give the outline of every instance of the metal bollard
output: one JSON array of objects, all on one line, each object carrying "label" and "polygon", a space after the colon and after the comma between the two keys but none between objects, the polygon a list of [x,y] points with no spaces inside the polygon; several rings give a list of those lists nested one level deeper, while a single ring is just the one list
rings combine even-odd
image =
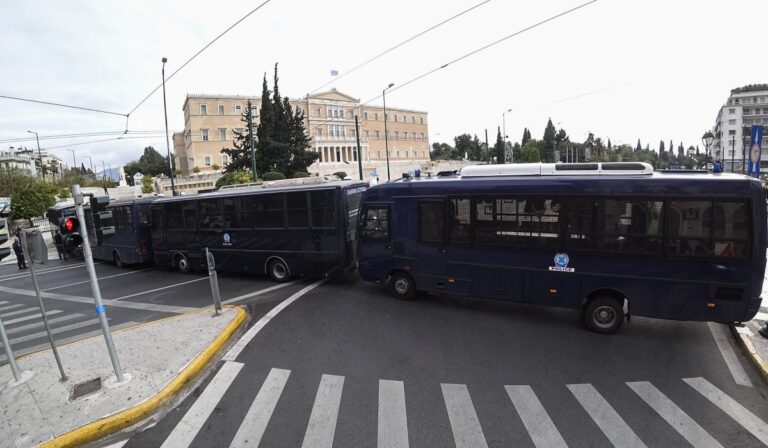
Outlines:
[{"label": "metal bollard", "polygon": [[215,269],[215,260],[213,255],[206,246],[206,257],[207,261],[208,271],[212,294],[213,300],[214,308],[216,315],[220,315],[222,308],[218,283],[217,278],[217,273]]},{"label": "metal bollard", "polygon": [[16,382],[20,381],[21,375],[13,353],[7,337],[7,336],[1,317],[0,320],[0,338],[5,349],[5,352],[10,364],[13,375]]}]

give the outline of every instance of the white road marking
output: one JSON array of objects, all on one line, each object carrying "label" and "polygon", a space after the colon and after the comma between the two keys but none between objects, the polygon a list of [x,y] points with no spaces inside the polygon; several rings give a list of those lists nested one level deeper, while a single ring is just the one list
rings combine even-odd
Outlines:
[{"label": "white road marking", "polygon": [[[14,305],[3,306],[5,307],[0,307],[0,312],[8,310],[17,308],[23,306],[23,304],[12,304]],[[6,302],[1,302],[4,303],[8,303]]]},{"label": "white road marking", "polygon": [[295,280],[289,282],[277,284],[273,286],[260,290],[250,293],[246,294],[223,301],[222,304],[227,304],[239,301],[280,289],[284,287],[292,285],[300,281],[301,280]]},{"label": "white road marking", "polygon": [[341,376],[323,374],[319,386],[303,442],[302,448],[332,448],[343,387],[345,377]]},{"label": "white road marking", "polygon": [[716,440],[680,408],[649,382],[644,381],[640,382],[631,382],[625,383],[638,395],[656,412],[693,446],[699,448],[723,448],[721,444]]},{"label": "white road marking", "polygon": [[195,279],[170,285],[136,293],[116,298],[111,300],[115,301],[119,301],[128,298],[134,297],[151,293],[172,288],[192,283],[201,281],[208,280],[208,277],[202,277]]},{"label": "white road marking", "polygon": [[179,422],[162,445],[163,448],[185,448],[190,445],[205,422],[237,376],[244,364],[235,362],[225,362],[219,371],[202,393]]},{"label": "white road marking", "polygon": [[524,425],[536,447],[541,448],[557,447],[560,448],[567,448],[567,445],[546,411],[530,386],[526,385],[507,385],[505,388],[510,398]]},{"label": "white road marking", "polygon": [[[96,325],[100,323],[100,319],[92,319],[86,321],[78,322],[78,323],[56,328],[51,328],[51,334],[56,334],[65,332],[88,326],[92,325]],[[47,331],[40,331],[40,332],[29,334],[19,337],[9,340],[10,344],[25,342],[39,338],[43,337],[47,337]]]},{"label": "white road marking", "polygon": [[408,448],[409,446],[406,407],[404,389],[404,385],[403,381],[379,380],[379,387],[378,420],[378,437],[377,448]]},{"label": "white road marking", "polygon": [[729,335],[726,331],[726,325],[709,322],[707,324],[711,332],[721,354],[736,384],[749,387],[753,387],[752,383],[729,342]]},{"label": "white road marking", "polygon": [[700,377],[684,379],[685,382],[727,414],[747,430],[764,444],[768,446],[768,425],[754,414],[736,401],[713,385],[705,379]]},{"label": "white road marking", "polygon": [[311,284],[290,296],[272,309],[251,327],[233,346],[224,356],[222,360],[229,361],[234,361],[242,351],[251,341],[267,324],[272,319],[285,308],[299,298],[316,287],[327,281],[327,278]]},{"label": "white road marking", "polygon": [[[129,275],[145,271],[156,269],[152,267],[148,267],[150,268],[146,268],[134,271],[126,272],[118,274],[107,276],[102,277],[98,277],[98,280],[103,280],[122,276]],[[81,284],[89,283],[91,280],[87,280],[54,287],[43,289],[40,291],[49,291],[57,289],[64,288]]]},{"label": "white road marking", "polygon": [[[13,324],[30,320],[38,319],[42,319],[41,314],[36,314],[34,315],[27,316],[5,321],[3,321],[4,325],[9,326]],[[46,310],[46,316],[49,316],[61,313],[61,310]],[[37,310],[39,313],[39,307]]]},{"label": "white road marking", "polygon": [[[12,334],[31,329],[45,326],[41,316],[40,315],[40,320],[34,323],[8,329],[6,331],[7,334]],[[73,313],[75,314],[70,314],[51,319],[48,319],[48,323],[51,324],[57,323],[81,317],[85,317],[81,314]]]},{"label": "white road marking", "polygon": [[441,384],[442,391],[453,435],[456,448],[488,448],[488,446],[466,385],[462,384]]},{"label": "white road marking", "polygon": [[[122,302],[109,299],[102,299],[103,304],[108,307],[114,307],[154,311],[175,314],[182,314],[188,312],[200,310],[199,308],[145,303],[131,302]],[[94,302],[93,299],[88,297],[73,296],[47,292],[40,292],[43,298],[88,304],[93,306]],[[15,288],[4,287],[0,286],[0,292],[36,297],[36,293],[32,291]]]},{"label": "white road marking", "polygon": [[291,371],[282,369],[272,368],[268,376],[256,396],[232,441],[229,447],[258,447],[260,443],[270,419],[290,375]]},{"label": "white road marking", "polygon": [[[85,263],[81,264],[63,267],[49,268],[51,269],[36,270],[36,275],[41,275],[67,270],[84,267]],[[23,278],[29,278],[31,274],[27,271],[22,274],[9,274],[4,276],[0,276],[0,280],[13,280]],[[95,261],[94,266],[102,263],[96,262]]]},{"label": "white road marking", "polygon": [[39,312],[41,308],[37,307],[32,307],[28,308],[25,308],[21,310],[14,311],[2,314],[2,318],[5,319],[12,316],[34,312]]},{"label": "white road marking", "polygon": [[748,336],[753,336],[754,334],[749,327],[746,326],[740,327],[737,326],[736,329],[737,333]]},{"label": "white road marking", "polygon": [[624,420],[611,406],[597,390],[590,384],[573,384],[567,386],[570,391],[613,445],[618,448],[646,448],[646,446]]}]

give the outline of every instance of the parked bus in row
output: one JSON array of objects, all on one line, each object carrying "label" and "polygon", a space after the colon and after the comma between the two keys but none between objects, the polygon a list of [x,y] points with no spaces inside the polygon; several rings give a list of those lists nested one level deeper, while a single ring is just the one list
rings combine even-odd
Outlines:
[{"label": "parked bus in row", "polygon": [[213,193],[155,199],[152,204],[152,244],[155,264],[162,267],[174,267],[182,272],[205,267],[204,249],[209,249],[215,257],[217,270],[266,274],[276,282],[286,282],[290,277],[323,276],[354,266],[355,233],[359,203],[367,183],[346,181],[318,182],[307,180],[307,185],[281,186],[291,182],[279,181],[262,185],[220,190]]},{"label": "parked bus in row", "polygon": [[118,266],[147,263],[153,260],[151,236],[151,205],[156,197],[138,199],[118,200],[112,202],[106,207],[106,211],[111,211],[114,229],[114,234],[104,238],[101,245],[97,246],[90,206],[85,205],[85,215],[89,232],[88,236],[91,246],[94,259],[114,262]]},{"label": "parked bus in row", "polygon": [[767,223],[765,194],[758,180],[746,176],[729,174],[653,172],[651,165],[631,162],[491,165],[467,167],[458,174],[428,178],[407,178],[367,189],[361,205],[358,247],[359,273],[364,280],[386,284],[392,294],[407,300],[422,292],[475,296],[582,310],[586,326],[599,333],[615,333],[629,314],[662,319],[723,322],[747,322],[759,311],[766,261]]}]

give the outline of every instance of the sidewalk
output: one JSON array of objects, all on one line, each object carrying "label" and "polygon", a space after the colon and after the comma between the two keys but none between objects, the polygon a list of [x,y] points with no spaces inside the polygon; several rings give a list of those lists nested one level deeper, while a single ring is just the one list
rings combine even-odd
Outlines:
[{"label": "sidewalk", "polygon": [[[18,359],[22,380],[16,384],[9,365],[0,366],[0,448],[18,448],[38,446],[77,446],[106,436],[141,422],[161,407],[171,405],[176,394],[192,382],[246,322],[246,312],[240,307],[226,307],[217,318],[210,308],[204,310],[115,331],[113,337],[117,353],[127,380],[118,385],[103,336],[87,339],[59,347],[59,352],[68,380],[62,383],[52,350],[46,350]],[[78,398],[72,398],[75,386],[94,379],[101,380],[101,388]]]},{"label": "sidewalk", "polygon": [[[42,234],[48,248],[48,260],[58,260],[58,254],[50,232],[46,231],[43,231]],[[17,260],[15,254],[11,249],[10,255],[0,261],[0,265],[15,265]],[[10,235],[9,242],[5,246],[9,247],[12,243],[13,237],[13,231]]]},{"label": "sidewalk", "polygon": [[[768,340],[759,334],[758,331],[765,326],[768,321],[768,308],[762,307],[754,319],[746,323],[742,326],[732,326],[735,336],[747,356],[758,369],[767,383],[768,381]],[[767,297],[764,292],[763,297]]]}]

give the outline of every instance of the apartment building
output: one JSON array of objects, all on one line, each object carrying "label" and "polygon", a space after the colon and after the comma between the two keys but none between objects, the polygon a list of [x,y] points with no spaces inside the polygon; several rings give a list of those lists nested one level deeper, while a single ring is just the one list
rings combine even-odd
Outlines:
[{"label": "apartment building", "polygon": [[[736,88],[732,90],[730,96],[718,112],[713,132],[715,137],[712,147],[712,158],[723,160],[725,171],[745,172],[748,161],[748,152],[752,126],[757,124],[768,128],[768,84],[760,84]],[[761,165],[761,171],[768,169],[768,134],[764,134],[764,140],[762,144]]]},{"label": "apartment building", "polygon": [[[319,154],[319,160],[308,168],[312,174],[325,175],[343,171],[354,178],[358,177],[357,136],[355,126],[355,114],[359,118],[360,140],[364,180],[374,171],[384,180],[387,175],[387,146],[389,150],[389,166],[392,178],[400,177],[401,173],[421,167],[429,162],[428,113],[421,111],[387,106],[386,114],[388,138],[385,139],[385,116],[383,107],[360,104],[360,100],[333,89],[326,92],[310,95],[300,99],[291,101],[292,107],[301,109],[305,115],[305,127],[313,145],[309,150]],[[209,172],[221,170],[230,162],[221,150],[232,146],[235,131],[243,130],[247,125],[241,120],[249,99],[253,106],[254,128],[258,123],[261,98],[253,96],[199,95],[189,94],[185,100],[183,107],[185,126],[183,133],[174,133],[174,147],[177,167],[185,173],[192,171]]]}]

